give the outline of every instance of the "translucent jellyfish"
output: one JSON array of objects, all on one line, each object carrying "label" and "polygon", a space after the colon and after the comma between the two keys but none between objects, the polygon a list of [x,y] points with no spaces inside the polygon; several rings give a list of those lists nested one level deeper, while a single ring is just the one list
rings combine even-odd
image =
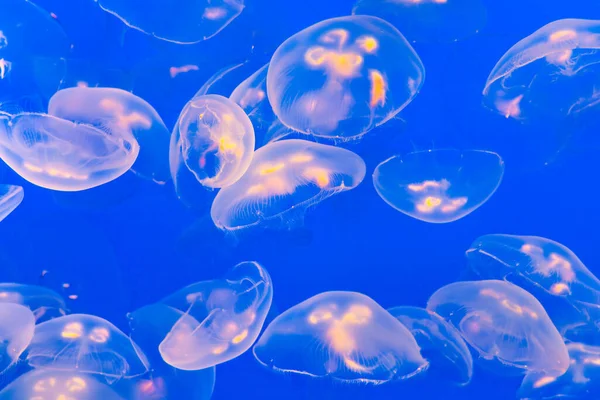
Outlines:
[{"label": "translucent jellyfish", "polygon": [[388,308],[389,313],[401,322],[412,333],[421,349],[421,354],[430,364],[432,370],[437,370],[446,379],[450,379],[461,384],[466,384],[470,382],[473,372],[473,359],[467,346],[457,330],[438,315],[423,308],[407,306]]},{"label": "translucent jellyfish", "polygon": [[14,117],[8,124],[8,128],[0,132],[0,158],[17,173],[26,180],[38,186],[59,191],[80,191],[101,185],[117,178],[131,168],[139,152],[139,146],[132,134],[122,130],[101,129],[90,125],[76,123],[49,115],[33,113],[22,113]]},{"label": "translucent jellyfish", "polygon": [[504,162],[497,153],[475,150],[464,151],[454,150],[429,150],[410,153],[404,156],[394,156],[378,165],[373,173],[373,181],[376,191],[385,202],[395,209],[414,218],[431,223],[446,223],[455,221],[466,216],[484,204],[495,192],[499,186],[504,173]]},{"label": "translucent jellyfish", "polygon": [[424,82],[425,73],[424,66],[416,53],[399,31],[384,20],[369,16],[348,16],[325,20],[303,30],[287,39],[275,52],[268,67],[267,82],[268,98],[275,114],[284,125],[293,130],[317,136],[346,140],[357,138],[392,118],[413,100]]},{"label": "translucent jellyfish", "polygon": [[249,167],[254,151],[255,139],[252,124],[242,109],[228,98],[217,95],[206,95],[197,97],[187,103],[180,115],[171,137],[170,154],[171,173],[179,197],[185,197],[187,192],[193,192],[195,187],[201,185],[208,188],[219,188],[228,186],[239,180]]},{"label": "translucent jellyfish", "polygon": [[200,282],[186,287],[164,299],[162,303],[183,312],[159,346],[160,353],[167,364],[182,370],[198,370],[208,368],[235,358],[247,351],[259,335],[272,302],[273,289],[270,276],[262,266],[255,262],[244,262],[235,266],[225,279]]},{"label": "translucent jellyfish", "polygon": [[352,292],[325,292],[310,298],[286,311],[271,322],[253,348],[254,356],[261,364],[278,372],[303,374],[315,377],[327,377],[337,380],[349,382],[382,383],[395,379],[403,379],[411,377],[426,369],[429,364],[420,356],[419,347],[409,330],[374,301],[363,294]]},{"label": "translucent jellyfish", "polygon": [[35,318],[30,309],[21,305],[12,303],[0,303],[0,373],[5,371],[17,362],[20,356],[30,343],[34,334],[35,324]]},{"label": "translucent jellyfish", "polygon": [[481,0],[357,0],[353,10],[353,14],[360,15],[372,15],[386,20],[396,27],[412,42],[450,42],[460,40],[475,34],[484,26],[487,18],[487,12]]},{"label": "translucent jellyfish", "polygon": [[66,315],[67,308],[64,300],[59,294],[52,290],[41,286],[12,283],[0,283],[0,303],[14,303],[23,305],[29,308],[33,313],[37,322],[46,320]]},{"label": "translucent jellyfish", "polygon": [[139,145],[141,151],[131,169],[142,176],[160,183],[164,183],[170,179],[169,158],[169,148],[170,134],[161,118],[152,106],[141,98],[129,92],[114,88],[82,87],[76,87],[61,90],[54,94],[50,100],[48,107],[48,114],[77,123],[82,123],[105,129],[107,128],[114,132],[119,131],[131,132]]},{"label": "translucent jellyfish", "polygon": [[479,355],[482,364],[501,373],[541,371],[563,374],[569,366],[569,356],[562,338],[538,300],[525,290],[508,282],[494,280],[453,282],[437,290],[429,299],[427,309],[438,314],[456,328],[460,332],[464,339]]},{"label": "translucent jellyfish", "polygon": [[0,185],[0,221],[2,221],[18,207],[22,201],[24,197],[24,192],[22,186],[10,185]]},{"label": "translucent jellyfish", "polygon": [[26,373],[18,378],[3,389],[0,393],[0,400],[24,399],[33,400],[124,400],[116,392],[107,385],[98,381],[91,376],[75,371],[61,371],[39,370],[36,369]]},{"label": "translucent jellyfish", "polygon": [[297,223],[307,208],[337,193],[355,188],[364,178],[366,167],[364,161],[355,153],[341,148],[295,139],[290,139],[271,143],[257,150],[254,155],[253,160],[245,175],[233,185],[220,190],[212,203],[211,216],[216,226],[224,230],[237,230],[261,224],[269,224],[274,222]]},{"label": "translucent jellyfish", "polygon": [[107,382],[111,383],[119,379],[135,377],[146,373],[148,369],[148,363],[145,356],[133,341],[110,322],[96,316],[81,314],[72,314],[41,323],[35,327],[35,334],[27,351],[27,360],[32,367],[48,369],[54,371],[65,371],[101,375]]},{"label": "translucent jellyfish", "polygon": [[181,0],[175,5],[169,0],[154,0],[141,3],[118,0],[95,0],[101,8],[117,17],[130,27],[162,40],[183,44],[196,43],[210,38],[218,33],[223,29],[241,13],[244,8],[244,0]]},{"label": "translucent jellyfish", "polygon": [[569,116],[600,104],[600,79],[598,78],[600,70],[600,20],[563,19],[551,22],[517,43],[502,56],[488,77],[483,93],[486,105],[505,117],[523,120],[536,120]]}]

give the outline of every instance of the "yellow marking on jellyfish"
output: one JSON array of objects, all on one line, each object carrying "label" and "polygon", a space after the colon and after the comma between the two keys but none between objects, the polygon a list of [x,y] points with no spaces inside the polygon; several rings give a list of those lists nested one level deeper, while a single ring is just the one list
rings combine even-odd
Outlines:
[{"label": "yellow marking on jellyfish", "polygon": [[357,372],[367,372],[371,371],[374,367],[368,368],[346,357],[344,357],[343,360],[346,366],[351,370]]},{"label": "yellow marking on jellyfish", "polygon": [[138,124],[142,127],[148,129],[152,126],[152,121],[145,116],[137,112],[126,113],[124,105],[112,99],[102,99],[100,102],[100,106],[106,110],[115,113],[117,118],[117,125],[122,128],[127,129],[131,129],[134,125]]},{"label": "yellow marking on jellyfish", "polygon": [[575,279],[575,273],[572,269],[572,264],[567,260],[563,257],[555,253],[551,253],[549,256],[550,260],[547,267],[552,270],[554,269],[558,269],[558,273],[565,281],[570,282]]},{"label": "yellow marking on jellyfish", "polygon": [[355,74],[357,69],[361,66],[363,62],[363,57],[355,53],[342,53],[338,54],[334,53],[328,53],[326,56],[327,64],[338,74],[343,77],[351,77]]},{"label": "yellow marking on jellyfish", "polygon": [[578,33],[574,30],[567,29],[569,30],[563,30],[557,31],[549,35],[549,38],[550,42],[557,42],[563,40],[571,40],[576,38]]},{"label": "yellow marking on jellyfish", "polygon": [[442,199],[438,197],[432,196],[427,196],[421,203],[417,203],[416,208],[419,212],[428,213],[433,211],[438,207],[439,207],[442,202]]},{"label": "yellow marking on jellyfish", "polygon": [[247,329],[242,332],[234,337],[231,341],[232,344],[238,344],[240,343],[247,338],[248,334],[248,330]]},{"label": "yellow marking on jellyfish", "polygon": [[419,184],[419,183],[410,184],[406,187],[411,191],[416,192],[420,192],[425,190],[426,189],[431,187],[434,188],[438,188],[442,187],[446,188],[449,187],[449,184],[446,187],[445,183],[449,183],[446,180],[438,181],[430,180],[426,180]]},{"label": "yellow marking on jellyfish", "polygon": [[256,184],[258,185],[253,185],[249,187],[246,193],[249,195],[257,195],[259,194],[264,195],[268,193],[266,188],[265,186],[261,184]]},{"label": "yellow marking on jellyfish", "polygon": [[481,289],[479,293],[484,296],[491,297],[498,300],[502,298],[504,296],[502,296],[498,293],[492,289],[486,288],[485,289]]},{"label": "yellow marking on jellyfish", "polygon": [[313,325],[314,325],[321,322],[322,321],[327,321],[332,319],[333,317],[332,313],[329,311],[315,310],[310,314],[308,318],[308,322]]},{"label": "yellow marking on jellyfish", "polygon": [[223,354],[228,348],[228,346],[226,345],[220,345],[222,346],[218,346],[212,349],[212,354],[217,355]]},{"label": "yellow marking on jellyfish", "polygon": [[459,209],[461,208],[467,203],[468,199],[465,197],[459,197],[461,198],[452,199],[450,200],[450,204],[446,204],[441,207],[441,211],[444,213],[449,213],[454,212]]},{"label": "yellow marking on jellyfish", "polygon": [[222,153],[233,153],[237,155],[238,152],[239,154],[239,148],[237,144],[229,137],[228,136],[224,136],[219,139],[219,152]]},{"label": "yellow marking on jellyfish", "polygon": [[72,378],[71,378],[65,382],[65,386],[69,392],[79,392],[84,390],[87,386],[86,382],[83,378],[79,377],[74,377]]},{"label": "yellow marking on jellyfish", "polygon": [[23,162],[23,167],[32,172],[39,173],[45,172],[44,171],[44,169],[40,167],[34,165],[27,162]]},{"label": "yellow marking on jellyfish", "polygon": [[503,306],[514,313],[519,315],[523,315],[523,308],[520,306],[516,304],[511,303],[508,299],[505,299],[501,301],[502,306]]},{"label": "yellow marking on jellyfish", "polygon": [[350,333],[346,330],[344,324],[338,321],[334,321],[333,326],[327,330],[326,335],[331,346],[336,352],[343,354],[348,354],[356,348],[356,344]]},{"label": "yellow marking on jellyfish", "polygon": [[372,315],[372,311],[367,307],[363,305],[352,305],[346,313],[342,316],[342,322],[346,324],[361,325],[367,323],[370,319]]},{"label": "yellow marking on jellyfish", "polygon": [[539,388],[546,385],[556,381],[556,377],[550,376],[545,376],[541,378],[534,382],[533,387],[534,388]]},{"label": "yellow marking on jellyfish", "polygon": [[564,283],[561,282],[553,284],[550,288],[550,292],[555,295],[570,294],[570,289],[568,285]]},{"label": "yellow marking on jellyfish", "polygon": [[259,167],[259,174],[263,176],[273,174],[281,170],[286,166],[283,162],[280,162],[276,164],[264,164]]},{"label": "yellow marking on jellyfish", "polygon": [[545,57],[548,62],[555,65],[566,65],[570,60],[572,56],[573,52],[571,49],[569,49],[555,53],[551,53]]},{"label": "yellow marking on jellyfish", "polygon": [[317,46],[319,47],[312,47],[307,50],[304,57],[305,61],[308,65],[315,66],[319,66],[323,64],[327,59],[328,53],[323,47]]},{"label": "yellow marking on jellyfish", "polygon": [[97,343],[106,343],[110,335],[109,331],[105,328],[94,328],[90,334],[89,337],[90,340]]},{"label": "yellow marking on jellyfish", "polygon": [[315,158],[313,156],[309,154],[298,153],[293,155],[292,155],[289,160],[290,163],[298,164],[302,163],[306,163],[311,161]]},{"label": "yellow marking on jellyfish", "polygon": [[356,42],[362,50],[369,54],[373,53],[378,49],[379,45],[377,39],[371,36],[363,36],[359,38],[358,38]]},{"label": "yellow marking on jellyfish", "polygon": [[376,106],[384,106],[385,102],[387,87],[386,81],[380,72],[376,70],[369,70],[369,78],[371,83],[370,102],[370,107],[373,108]]},{"label": "yellow marking on jellyfish", "polygon": [[348,40],[349,35],[348,31],[344,29],[338,28],[339,29],[334,29],[325,33],[325,34],[321,36],[321,41],[324,43],[333,44],[337,44],[339,50],[345,45]]},{"label": "yellow marking on jellyfish", "polygon": [[314,182],[319,188],[323,189],[330,184],[330,171],[324,168],[316,167],[309,167],[304,170],[302,176]]},{"label": "yellow marking on jellyfish", "polygon": [[81,337],[83,333],[83,325],[77,322],[73,322],[66,325],[61,333],[61,337],[68,339],[77,339]]}]

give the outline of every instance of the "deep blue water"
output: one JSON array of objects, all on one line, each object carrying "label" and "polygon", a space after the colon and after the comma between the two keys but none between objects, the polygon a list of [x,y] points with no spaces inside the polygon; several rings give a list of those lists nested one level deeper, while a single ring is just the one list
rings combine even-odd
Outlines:
[{"label": "deep blue water", "polygon": [[[2,182],[23,185],[26,198],[16,211],[0,224],[1,280],[43,285],[78,298],[67,301],[71,312],[94,314],[110,320],[127,333],[126,313],[157,300],[190,283],[222,276],[237,262],[256,259],[270,271],[274,286],[274,298],[269,318],[318,293],[331,290],[357,291],[369,295],[385,308],[400,305],[422,306],[437,288],[467,276],[464,252],[476,237],[489,233],[547,236],[572,248],[592,272],[599,273],[596,227],[600,225],[597,197],[597,136],[589,126],[527,126],[499,117],[482,106],[481,90],[493,65],[510,46],[546,23],[562,18],[600,18],[600,6],[592,1],[487,1],[488,21],[479,34],[455,43],[413,44],[428,72],[422,91],[400,115],[404,122],[386,124],[358,143],[347,145],[365,159],[368,174],[359,188],[324,201],[307,214],[303,229],[287,232],[256,232],[233,243],[213,226],[209,214],[210,203],[190,210],[177,200],[171,183],[160,186],[128,174],[103,187],[80,193],[57,193],[34,186],[3,165]],[[248,59],[261,66],[283,40],[303,28],[324,19],[348,14],[353,6],[349,0],[309,1],[249,0],[245,11],[217,36],[199,44],[184,46],[161,42],[136,31],[125,29],[119,20],[99,10],[91,0],[39,0],[35,2],[55,14],[74,44],[74,58],[90,61],[98,70],[109,67],[118,71],[120,85],[152,103],[170,130],[185,102],[219,69]],[[491,149],[503,155],[507,171],[498,190],[484,206],[465,218],[449,224],[429,224],[404,216],[382,202],[370,183],[373,169],[382,160],[398,152],[446,147]],[[413,381],[376,386],[355,386],[274,374],[260,367],[249,352],[218,367],[213,399],[259,398],[264,399],[512,399],[520,382],[518,378],[497,377],[477,368],[471,384],[458,388],[426,376]],[[186,82],[169,79],[168,65],[197,64],[200,70],[186,75]]]}]

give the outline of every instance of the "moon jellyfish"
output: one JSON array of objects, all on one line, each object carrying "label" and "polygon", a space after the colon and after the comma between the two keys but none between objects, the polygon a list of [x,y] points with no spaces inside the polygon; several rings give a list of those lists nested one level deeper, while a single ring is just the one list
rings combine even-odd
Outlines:
[{"label": "moon jellyfish", "polygon": [[348,16],[325,20],[303,30],[288,38],[275,52],[268,67],[267,82],[268,98],[275,114],[284,125],[291,129],[316,136],[346,140],[357,138],[392,118],[411,102],[419,91],[424,81],[425,73],[424,66],[415,51],[397,29],[384,20],[369,16]]},{"label": "moon jellyfish", "polygon": [[73,122],[45,114],[23,113],[14,117],[8,124],[7,129],[0,133],[0,158],[20,176],[31,183],[49,189],[61,191],[78,191],[98,186],[113,180],[127,171],[133,164],[139,152],[139,147],[133,136],[128,132],[121,130],[116,131]]},{"label": "moon jellyfish", "polygon": [[351,151],[336,147],[295,139],[290,139],[271,143],[257,150],[254,155],[252,162],[245,175],[233,185],[220,190],[213,202],[211,209],[211,217],[218,228],[232,231],[253,226],[281,221],[292,223],[301,218],[307,208],[337,193],[355,188],[364,178],[366,167],[362,158]]},{"label": "moon jellyfish", "polygon": [[155,303],[141,308],[127,315],[131,329],[131,337],[140,347],[148,358],[152,369],[151,376],[147,378],[140,378],[134,386],[132,398],[139,400],[152,400],[180,398],[188,398],[196,400],[207,400],[211,398],[215,383],[215,366],[204,369],[193,371],[185,371],[174,368],[164,362],[159,351],[159,345],[179,319],[183,317],[185,313],[165,304]]},{"label": "moon jellyfish", "polygon": [[12,283],[0,283],[0,303],[13,303],[20,304],[29,308],[33,313],[37,323],[50,319],[66,315],[67,308],[64,300],[59,294],[52,290],[41,286]]},{"label": "moon jellyfish", "polygon": [[24,374],[12,382],[0,392],[0,400],[24,399],[35,400],[124,400],[116,392],[107,385],[98,381],[91,376],[74,371],[65,371],[33,370]]},{"label": "moon jellyfish", "polygon": [[268,326],[261,337],[253,348],[254,357],[263,365],[277,372],[304,374],[314,377],[326,377],[347,382],[380,384],[394,379],[403,379],[411,377],[426,369],[428,364],[420,355],[418,345],[409,330],[369,297],[359,293],[333,291],[316,295],[289,309],[274,319]]},{"label": "moon jellyfish", "polygon": [[525,290],[508,282],[492,280],[451,283],[437,290],[429,299],[427,309],[438,314],[456,328],[461,334],[466,342],[479,354],[482,364],[500,373],[542,371],[563,374],[569,366],[569,356],[562,338],[538,300]]},{"label": "moon jellyfish", "polygon": [[257,262],[244,262],[235,266],[224,280],[204,281],[188,286],[164,299],[162,303],[183,312],[159,346],[160,353],[167,364],[182,370],[198,370],[211,367],[237,357],[250,348],[259,334],[271,305],[273,292],[271,279],[267,271]]},{"label": "moon jellyfish", "polygon": [[464,151],[454,150],[429,150],[410,153],[404,156],[394,156],[378,165],[373,173],[373,181],[376,191],[385,202],[395,209],[416,219],[432,223],[448,223],[463,218],[484,204],[495,192],[500,184],[504,173],[504,162],[497,153],[475,150]]},{"label": "moon jellyfish", "polygon": [[164,183],[170,178],[169,161],[169,148],[170,134],[161,118],[152,106],[141,98],[129,92],[114,88],[84,87],[75,87],[61,90],[54,94],[50,100],[48,107],[48,114],[77,123],[82,123],[100,128],[109,129],[114,132],[119,131],[131,132],[138,143],[140,148],[139,154],[132,167],[133,171],[142,176],[160,183]]},{"label": "moon jellyfish", "polygon": [[241,13],[244,8],[244,0],[182,0],[174,4],[169,0],[152,0],[141,3],[137,2],[117,0],[95,0],[101,8],[119,18],[123,23],[132,28],[165,41],[183,44],[196,43],[211,38],[223,29]]},{"label": "moon jellyfish", "polygon": [[483,93],[486,105],[505,117],[523,120],[536,120],[569,116],[600,104],[600,79],[598,78],[600,70],[600,20],[562,19],[550,23],[518,42],[503,55],[488,77]]},{"label": "moon jellyfish", "polygon": [[22,201],[24,197],[24,192],[22,186],[10,185],[0,185],[0,221],[2,221],[18,207]]},{"label": "moon jellyfish", "polygon": [[388,309],[389,313],[401,322],[413,335],[421,350],[421,354],[430,364],[432,370],[440,371],[440,375],[464,385],[470,382],[473,372],[473,359],[467,346],[457,330],[438,315],[424,308],[405,306]]},{"label": "moon jellyfish", "polygon": [[17,362],[20,356],[29,345],[34,334],[35,324],[35,318],[30,309],[21,305],[12,303],[1,303],[0,306],[0,366],[0,373],[5,371]]},{"label": "moon jellyfish", "polygon": [[487,18],[486,9],[481,0],[357,0],[352,13],[358,15],[372,15],[386,20],[396,27],[412,42],[450,42],[460,40],[475,34],[484,26]]},{"label": "moon jellyfish", "polygon": [[109,383],[120,379],[140,376],[148,371],[148,363],[144,355],[134,342],[110,322],[96,316],[81,314],[72,314],[41,323],[35,327],[35,334],[27,351],[27,359],[30,365],[35,368],[42,368],[54,371],[66,371],[100,375]]}]

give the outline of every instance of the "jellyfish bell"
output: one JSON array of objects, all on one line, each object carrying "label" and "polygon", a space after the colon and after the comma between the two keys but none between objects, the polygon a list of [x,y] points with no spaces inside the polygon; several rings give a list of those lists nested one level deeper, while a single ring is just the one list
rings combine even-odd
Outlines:
[{"label": "jellyfish bell", "polygon": [[475,150],[463,151],[446,149],[413,152],[403,156],[394,156],[384,161],[376,167],[373,176],[373,183],[378,194],[385,202],[395,209],[418,220],[433,223],[446,223],[455,221],[468,215],[484,204],[495,192],[501,183],[504,172],[504,163],[500,156],[493,152]]},{"label": "jellyfish bell", "polygon": [[465,385],[470,382],[473,372],[473,359],[467,346],[457,330],[438,315],[428,310],[418,307],[402,306],[388,309],[389,313],[401,322],[413,335],[421,350],[421,354],[430,364],[428,375],[437,370],[439,375],[445,379],[449,379],[461,385]]},{"label": "jellyfish bell", "polygon": [[340,148],[297,139],[290,139],[271,143],[257,150],[247,171],[241,179],[231,186],[221,189],[214,200],[211,209],[211,217],[218,228],[228,231],[236,231],[255,226],[272,226],[277,228],[300,222],[306,209],[335,194],[355,188],[364,178],[366,167],[361,157],[350,151]]},{"label": "jellyfish bell", "polygon": [[427,304],[427,309],[439,315],[456,328],[465,340],[478,354],[481,365],[499,374],[525,374],[535,370],[563,374],[569,366],[569,357],[563,339],[539,301],[528,292],[509,282],[494,280],[483,281],[469,281],[452,283],[437,290],[430,298]]},{"label": "jellyfish bell", "polygon": [[0,303],[11,303],[20,304],[29,308],[33,313],[35,317],[36,323],[39,323],[54,318],[66,315],[67,307],[64,299],[59,294],[52,290],[41,286],[12,283],[0,283]]},{"label": "jellyfish bell", "polygon": [[21,355],[29,345],[34,334],[35,324],[35,318],[30,309],[19,304],[11,303],[0,303],[0,341],[0,373],[4,372],[16,363]]},{"label": "jellyfish bell", "polygon": [[299,32],[287,39],[275,52],[269,64],[267,75],[267,94],[274,113],[284,125],[293,130],[320,137],[348,140],[359,138],[367,132],[391,119],[412,101],[419,91],[424,81],[425,71],[421,60],[400,32],[386,21],[375,17],[361,15],[335,18],[322,21]]},{"label": "jellyfish bell", "polygon": [[7,216],[11,214],[21,203],[24,197],[24,192],[22,186],[12,185],[0,185],[0,221],[4,220]]}]

